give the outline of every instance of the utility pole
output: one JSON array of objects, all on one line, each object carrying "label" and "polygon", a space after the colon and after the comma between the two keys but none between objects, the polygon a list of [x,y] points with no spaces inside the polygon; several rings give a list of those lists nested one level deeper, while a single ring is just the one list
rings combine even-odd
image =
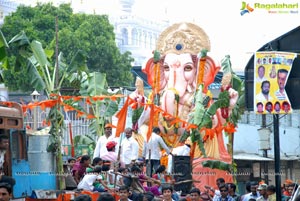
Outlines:
[{"label": "utility pole", "polygon": [[[264,166],[264,179],[267,184],[269,180],[268,175],[268,162],[266,161],[263,162]],[[263,114],[262,117],[262,128],[266,128],[266,114]],[[263,149],[263,157],[267,158],[268,157],[267,150],[268,149]]]},{"label": "utility pole", "polygon": [[273,117],[274,139],[274,150],[275,168],[275,177],[276,195],[276,200],[281,200],[281,181],[280,164],[280,144],[279,127],[279,116],[278,114],[274,114]]}]

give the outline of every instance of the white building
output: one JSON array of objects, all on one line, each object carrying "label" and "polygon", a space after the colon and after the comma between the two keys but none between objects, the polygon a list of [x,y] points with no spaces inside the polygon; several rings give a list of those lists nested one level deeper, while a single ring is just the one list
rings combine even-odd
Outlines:
[{"label": "white building", "polygon": [[17,9],[18,3],[15,2],[10,0],[0,0],[0,28],[2,24],[3,24],[5,16],[9,15],[10,13],[15,11]]}]

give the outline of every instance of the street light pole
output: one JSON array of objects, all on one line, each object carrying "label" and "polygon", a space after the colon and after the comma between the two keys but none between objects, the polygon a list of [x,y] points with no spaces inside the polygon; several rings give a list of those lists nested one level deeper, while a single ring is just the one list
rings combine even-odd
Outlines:
[{"label": "street light pole", "polygon": [[[33,130],[35,131],[37,130],[38,120],[38,116],[37,118],[38,114],[37,107],[34,107],[33,112],[34,113],[33,116]],[[32,101],[35,103],[37,103],[40,95],[35,89],[31,95],[32,97]]]}]

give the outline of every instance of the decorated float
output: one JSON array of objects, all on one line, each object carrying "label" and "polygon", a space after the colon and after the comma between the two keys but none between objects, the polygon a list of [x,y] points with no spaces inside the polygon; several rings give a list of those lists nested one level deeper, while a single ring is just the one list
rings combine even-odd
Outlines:
[{"label": "decorated float", "polygon": [[[153,127],[158,126],[161,130],[163,139],[171,148],[175,148],[183,144],[186,139],[191,138],[191,148],[189,160],[191,168],[190,174],[195,181],[202,181],[193,184],[203,190],[205,185],[216,187],[215,182],[218,177],[223,177],[228,183],[234,180],[235,167],[232,159],[233,147],[233,135],[244,104],[243,97],[243,83],[232,70],[229,56],[225,56],[219,67],[208,54],[210,47],[210,40],[204,31],[196,25],[191,23],[178,23],[167,28],[160,36],[157,41],[156,50],[143,68],[143,72],[147,75],[148,81],[152,88],[151,94],[147,98],[143,91],[141,79],[136,81],[136,91],[126,97],[121,94],[107,94],[104,77],[97,73],[91,73],[81,84],[85,90],[80,90],[81,96],[63,96],[56,94],[57,90],[50,88],[46,90],[50,100],[36,102],[28,105],[24,110],[39,106],[41,109],[50,108],[49,117],[46,123],[50,123],[49,139],[47,151],[57,154],[57,161],[55,172],[59,175],[63,175],[61,152],[61,141],[59,140],[62,135],[64,121],[61,111],[77,111],[78,116],[84,116],[98,126],[96,130],[98,135],[102,133],[106,117],[118,108],[116,101],[122,98],[126,98],[124,105],[115,115],[118,119],[116,133],[117,137],[125,130],[126,120],[129,107],[133,109],[134,124],[133,128],[136,132],[136,137],[142,145],[144,139],[148,142]],[[32,180],[32,177],[25,177],[29,184],[27,189],[20,185],[14,187],[14,197],[27,197],[36,187],[37,180]],[[223,76],[220,90],[217,100],[214,99],[209,87],[214,81],[216,76],[222,68]],[[53,180],[53,188],[64,189],[64,176],[57,176],[57,185],[54,175],[50,175]],[[17,184],[24,183],[24,178],[15,172],[23,164],[17,164],[16,169],[12,166],[10,175],[17,179]],[[79,101],[84,101],[93,108],[93,114],[73,105]],[[27,169],[22,170],[22,172],[30,173],[32,169],[26,160],[26,153],[15,159],[21,161],[25,160]],[[100,113],[99,109],[102,104],[107,106],[105,112]],[[223,136],[228,136],[228,143],[226,148]],[[25,132],[19,132],[23,135],[22,142],[26,141]],[[37,47],[42,52],[41,45],[37,43]],[[47,66],[47,62],[39,64]],[[19,107],[20,114],[23,108]],[[174,173],[180,170],[173,169]],[[22,149],[26,151],[26,145]],[[40,58],[38,53],[35,57]]]},{"label": "decorated float", "polygon": [[[128,97],[124,107],[118,112],[117,117],[119,118],[117,130],[117,136],[123,131],[127,107],[131,106],[134,110],[133,128],[148,141],[154,126],[159,126],[164,140],[171,148],[180,147],[189,136],[192,142],[190,154],[190,162],[192,166],[192,170],[191,174],[194,180],[202,182],[193,184],[203,190],[205,185],[216,187],[216,179],[222,177],[228,182],[232,182],[234,178],[233,175],[235,168],[232,157],[233,145],[233,137],[238,120],[242,111],[243,99],[239,94],[243,94],[243,86],[242,82],[232,70],[229,55],[222,60],[220,67],[214,61],[208,54],[210,47],[210,42],[208,36],[201,28],[194,24],[190,23],[177,23],[167,28],[158,38],[155,51],[142,70],[147,76],[148,82],[152,89],[151,93],[147,99],[141,89],[136,91]],[[210,84],[214,82],[216,74],[222,70],[223,76],[220,91],[217,100],[214,100],[213,95],[209,89]],[[228,136],[228,143],[226,148],[224,140],[224,136]],[[175,169],[173,173],[180,171]]]}]

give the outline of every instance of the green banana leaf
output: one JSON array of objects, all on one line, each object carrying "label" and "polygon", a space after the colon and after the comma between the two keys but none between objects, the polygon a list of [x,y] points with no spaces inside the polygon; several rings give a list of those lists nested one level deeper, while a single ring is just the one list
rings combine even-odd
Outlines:
[{"label": "green banana leaf", "polygon": [[[90,100],[92,103],[91,108],[95,117],[91,122],[89,126],[90,133],[94,135],[102,135],[104,132],[104,125],[107,119],[110,119],[118,110],[118,102],[112,100],[108,98],[104,99],[95,101],[91,99]],[[81,84],[80,94],[84,96],[92,96],[109,95],[108,91],[107,93],[107,88],[106,75],[98,72],[94,72],[89,74],[88,73],[87,77]]]},{"label": "green banana leaf", "polygon": [[191,140],[192,142],[196,142],[196,145],[197,143],[199,149],[202,153],[204,157],[207,157],[204,147],[204,144],[200,133],[198,129],[192,129],[191,136]]},{"label": "green banana leaf", "polygon": [[33,54],[40,66],[51,66],[51,65],[47,59],[47,56],[43,48],[41,43],[39,41],[35,41],[35,40],[31,42],[31,48],[33,52]]},{"label": "green banana leaf", "polygon": [[[0,63],[1,67],[0,69],[6,69],[7,69],[9,64],[7,55],[6,50],[7,47],[8,49],[8,45],[4,36],[1,30],[0,31]],[[0,82],[3,82],[2,70],[1,70],[0,77]]]},{"label": "green banana leaf", "polygon": [[74,144],[75,146],[80,145],[89,145],[93,144],[94,145],[96,144],[94,139],[90,136],[86,135],[78,135],[74,137]]},{"label": "green banana leaf", "polygon": [[86,59],[87,57],[82,50],[78,50],[75,54],[71,60],[70,65],[69,63],[67,71],[70,73],[87,72],[88,70],[88,68],[86,64]]},{"label": "green banana leaf", "polygon": [[222,69],[224,74],[231,73],[229,74],[234,74],[234,71],[233,71],[230,59],[230,56],[228,55],[226,55],[225,58],[222,59],[221,62]]},{"label": "green banana leaf", "polygon": [[232,165],[218,160],[210,160],[202,162],[202,166],[204,167],[208,167],[209,168],[223,170],[227,171],[231,171],[232,167]]},{"label": "green banana leaf", "polygon": [[232,113],[229,118],[228,121],[230,121],[235,125],[237,125],[238,121],[241,117],[245,110],[245,86],[244,81],[239,78],[233,71],[230,60],[230,56],[228,55],[226,55],[224,59],[221,62],[221,64],[224,74],[229,73],[232,75],[232,79],[231,82],[232,88],[238,92],[239,96],[239,97],[236,104],[232,110]]},{"label": "green banana leaf", "polygon": [[25,45],[29,45],[30,44],[29,40],[24,31],[21,31],[20,33],[15,36],[10,40],[8,44],[16,43],[19,47],[21,47]]},{"label": "green banana leaf", "polygon": [[193,114],[193,123],[197,125],[200,125],[202,123],[203,117],[205,113],[205,109],[202,103],[203,102],[202,85],[199,85],[198,89],[196,93],[196,95],[195,106]]},{"label": "green banana leaf", "polygon": [[39,64],[34,56],[30,56],[32,57],[28,58],[27,64],[27,68],[28,76],[30,76],[31,83],[34,88],[39,91],[46,89],[46,85],[43,78],[41,77],[39,72],[38,71],[36,67]]},{"label": "green banana leaf", "polygon": [[87,79],[83,81],[82,86],[81,84],[80,94],[84,96],[94,96],[106,94],[108,93],[105,87],[107,88],[106,76],[107,75],[102,73],[96,72],[95,72],[88,74],[88,75]]}]

